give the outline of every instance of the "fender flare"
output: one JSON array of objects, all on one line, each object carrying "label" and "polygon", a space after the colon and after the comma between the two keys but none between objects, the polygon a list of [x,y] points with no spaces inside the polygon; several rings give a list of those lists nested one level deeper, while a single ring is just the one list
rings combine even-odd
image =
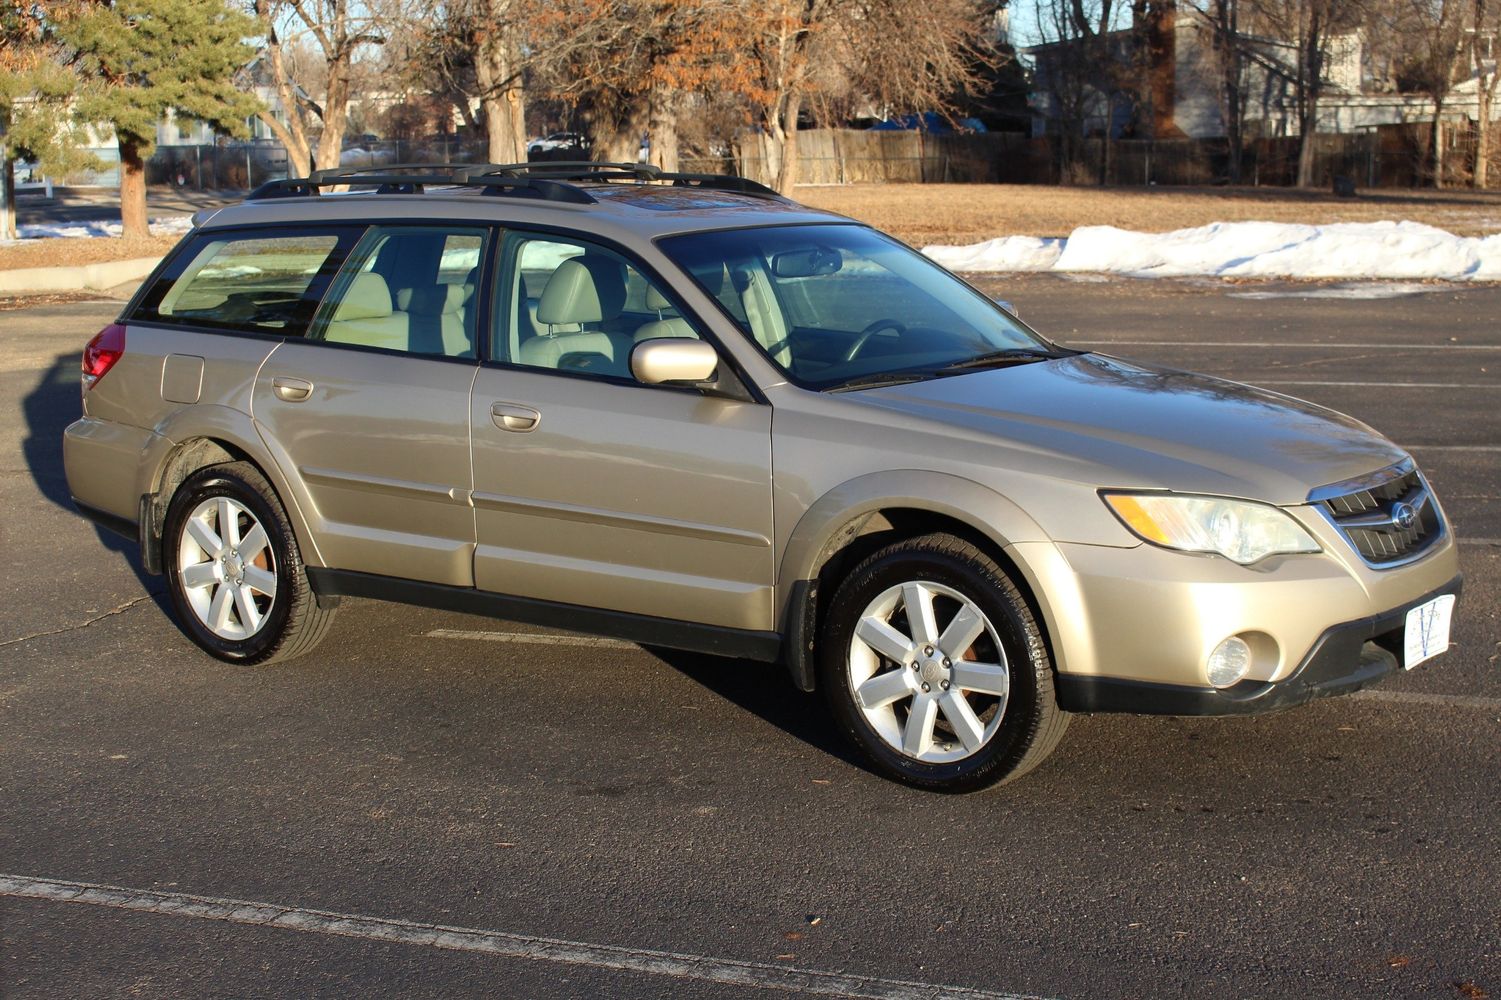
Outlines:
[{"label": "fender flare", "polygon": [[[783,635],[783,658],[800,690],[811,691],[814,686],[813,658],[816,628],[817,576],[826,561],[855,537],[864,521],[882,509],[902,508],[942,515],[960,522],[1001,549],[1023,542],[1052,542],[1034,519],[1008,498],[981,483],[950,474],[913,470],[891,470],[864,475],[847,481],[828,491],[804,512],[787,541],[779,566],[776,600],[780,618],[778,631]],[[1036,583],[1032,573],[1023,565],[1022,573],[1029,588]]]},{"label": "fender flare", "polygon": [[[170,460],[189,442],[202,439],[219,442],[243,454],[263,472],[285,507],[305,563],[311,566],[324,565],[306,511],[317,511],[305,486],[298,478],[285,474],[287,466],[274,455],[251,417],[242,411],[224,405],[210,404],[182,408],[171,414],[156,427],[142,461],[138,492],[143,498],[156,497],[162,487],[162,478]],[[165,497],[153,500],[158,521],[164,513]]]}]

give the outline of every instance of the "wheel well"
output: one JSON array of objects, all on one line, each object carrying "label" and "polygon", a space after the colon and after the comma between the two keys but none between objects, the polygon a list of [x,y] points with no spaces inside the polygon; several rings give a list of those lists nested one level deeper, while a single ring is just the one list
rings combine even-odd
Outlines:
[{"label": "wheel well", "polygon": [[879,509],[852,519],[833,534],[821,553],[811,586],[806,589],[806,605],[794,620],[800,622],[803,631],[795,646],[789,643],[789,649],[795,651],[790,663],[795,681],[805,690],[813,690],[815,673],[812,658],[817,635],[821,633],[828,608],[839,585],[858,564],[874,552],[896,542],[933,533],[949,534],[970,542],[991,558],[1010,576],[1030,609],[1047,646],[1050,660],[1055,663],[1050,634],[1038,603],[1025,576],[1013,560],[995,540],[966,522],[942,513],[918,508],[894,507]]},{"label": "wheel well", "polygon": [[233,444],[210,438],[194,438],[182,443],[172,452],[163,466],[156,485],[155,500],[150,505],[151,520],[149,526],[151,544],[156,544],[160,539],[166,511],[172,497],[183,482],[199,470],[207,467],[244,460],[259,469],[259,465],[244,452]]}]

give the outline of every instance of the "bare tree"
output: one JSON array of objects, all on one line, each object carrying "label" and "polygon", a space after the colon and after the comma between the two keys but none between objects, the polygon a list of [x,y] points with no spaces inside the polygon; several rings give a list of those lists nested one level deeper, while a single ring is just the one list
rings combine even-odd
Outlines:
[{"label": "bare tree", "polygon": [[[286,146],[294,169],[338,166],[342,150],[357,55],[366,46],[385,44],[385,37],[379,25],[390,11],[374,3],[345,0],[252,0],[266,41],[265,56],[287,120],[284,125],[268,114],[260,116]],[[319,75],[323,76],[322,102],[315,101],[289,59],[288,33],[305,42],[316,55]],[[316,126],[319,133],[315,152],[311,149],[310,137]]]},{"label": "bare tree", "polygon": [[1327,76],[1333,43],[1344,33],[1358,26],[1369,0],[1250,0],[1257,19],[1266,32],[1286,42],[1292,51],[1291,71],[1298,136],[1297,186],[1308,187],[1314,184],[1315,136],[1320,118],[1321,102],[1332,83]]}]

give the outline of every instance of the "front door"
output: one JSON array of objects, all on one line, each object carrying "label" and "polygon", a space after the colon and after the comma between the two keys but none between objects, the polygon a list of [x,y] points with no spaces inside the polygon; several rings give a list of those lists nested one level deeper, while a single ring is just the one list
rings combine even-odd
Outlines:
[{"label": "front door", "polygon": [[508,236],[491,337],[491,362],[480,369],[472,396],[477,587],[503,594],[725,627],[769,631],[773,626],[773,563],[770,475],[770,406],[706,396],[694,390],[642,385],[630,377],[627,357],[639,338],[700,335],[669,295],[622,256],[583,241],[513,232]]}]

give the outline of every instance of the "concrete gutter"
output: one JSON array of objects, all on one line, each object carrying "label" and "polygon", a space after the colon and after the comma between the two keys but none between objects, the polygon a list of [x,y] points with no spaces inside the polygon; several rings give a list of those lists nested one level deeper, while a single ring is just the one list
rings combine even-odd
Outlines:
[{"label": "concrete gutter", "polygon": [[101,291],[144,279],[160,261],[162,257],[149,257],[68,267],[52,267],[0,270],[0,294],[93,290]]}]

